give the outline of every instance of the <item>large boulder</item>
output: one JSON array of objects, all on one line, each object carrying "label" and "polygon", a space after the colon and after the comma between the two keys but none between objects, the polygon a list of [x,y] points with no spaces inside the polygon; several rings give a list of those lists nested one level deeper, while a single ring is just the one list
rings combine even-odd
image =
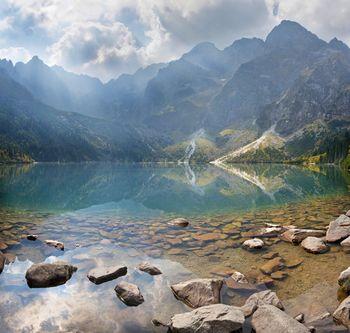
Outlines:
[{"label": "large boulder", "polygon": [[4,268],[6,260],[6,258],[2,252],[0,252],[0,274],[1,274]]},{"label": "large boulder", "polygon": [[310,253],[317,254],[323,253],[328,251],[330,249],[329,248],[322,239],[315,237],[306,237],[301,243],[301,247],[303,247],[303,249]]},{"label": "large boulder", "polygon": [[252,325],[256,333],[309,333],[309,329],[305,326],[276,307],[272,305],[262,305],[255,311],[252,317]]},{"label": "large boulder", "polygon": [[147,262],[142,262],[138,267],[139,270],[147,273],[151,275],[159,275],[163,273],[155,266],[151,264]]},{"label": "large boulder", "polygon": [[325,236],[326,232],[326,231],[322,230],[308,229],[290,229],[286,231],[281,235],[282,240],[295,244],[298,244],[308,237],[321,237]]},{"label": "large boulder", "polygon": [[329,242],[338,242],[350,236],[350,217],[349,217],[345,215],[340,215],[338,218],[330,223],[326,235],[326,241]]},{"label": "large boulder", "polygon": [[127,281],[123,281],[116,285],[115,290],[116,293],[120,300],[125,304],[129,306],[137,306],[143,303],[144,299],[142,294],[137,286],[131,283],[125,282]]},{"label": "large boulder", "polygon": [[350,267],[347,268],[347,269],[341,272],[338,278],[338,283],[348,294],[350,291]]},{"label": "large boulder", "polygon": [[333,314],[333,318],[336,323],[343,325],[349,329],[350,329],[350,296],[349,296],[340,304]]},{"label": "large boulder", "polygon": [[246,317],[248,317],[252,315],[256,310],[259,306],[266,305],[272,305],[284,311],[284,307],[282,303],[275,292],[273,292],[270,290],[266,290],[259,292],[255,293],[248,298],[245,303],[241,308],[243,311]]},{"label": "large boulder", "polygon": [[96,284],[100,284],[117,278],[123,276],[127,274],[127,267],[125,266],[115,266],[113,267],[101,267],[93,269],[89,272],[87,276],[90,281]]},{"label": "large boulder", "polygon": [[258,238],[255,238],[247,240],[241,245],[245,248],[248,249],[260,249],[264,246],[264,242],[260,239]]},{"label": "large boulder", "polygon": [[192,308],[196,308],[208,305],[220,303],[220,291],[223,284],[223,280],[219,279],[194,279],[191,280],[172,285],[171,288],[176,298],[180,300]]},{"label": "large boulder", "polygon": [[226,333],[230,333],[241,329],[245,319],[242,311],[237,307],[221,304],[215,304],[217,305],[212,305],[201,307],[190,312],[174,315],[169,326],[169,331],[175,333],[211,333],[215,332]]},{"label": "large boulder", "polygon": [[77,267],[76,267],[64,262],[57,262],[52,264],[46,263],[41,263],[32,265],[27,271],[25,276],[27,283],[30,288],[37,288],[54,287],[65,283],[72,277],[73,273],[77,271]]},{"label": "large boulder", "polygon": [[284,262],[282,258],[280,257],[276,257],[270,260],[269,260],[260,267],[260,270],[265,274],[269,275],[274,272],[279,271],[279,270],[284,268]]}]

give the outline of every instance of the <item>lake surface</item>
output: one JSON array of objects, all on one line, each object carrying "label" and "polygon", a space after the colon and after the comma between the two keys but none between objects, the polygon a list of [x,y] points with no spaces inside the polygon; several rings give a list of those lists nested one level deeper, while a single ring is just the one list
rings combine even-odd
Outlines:
[{"label": "lake surface", "polygon": [[[332,166],[312,169],[282,165],[236,165],[224,170],[211,165],[188,166],[184,165],[121,165],[109,163],[86,163],[82,164],[42,164],[0,167],[0,242],[5,242],[9,247],[4,250],[11,262],[0,276],[1,297],[0,302],[0,332],[156,332],[151,323],[152,318],[168,320],[172,314],[187,311],[187,307],[174,298],[169,287],[171,283],[194,277],[221,276],[235,268],[257,282],[262,276],[258,268],[264,263],[261,254],[276,250],[288,263],[302,258],[303,264],[288,270],[288,277],[282,281],[275,281],[274,289],[283,300],[290,303],[312,290],[321,280],[334,290],[339,272],[348,266],[350,256],[335,245],[330,252],[317,257],[291,245],[274,239],[266,240],[266,249],[258,252],[249,252],[241,248],[241,244],[251,230],[267,223],[290,224],[302,227],[323,228],[334,218],[349,209],[349,177],[338,168]],[[128,308],[117,298],[113,289],[118,279],[95,287],[85,276],[93,267],[115,265],[125,263],[128,267],[128,275],[122,279],[138,284],[146,302],[135,308]],[[57,259],[65,260],[76,265],[79,269],[64,286],[45,289],[29,289],[23,276],[31,264],[44,261],[52,262]],[[136,265],[145,260],[152,262],[164,272],[161,276],[152,277],[138,271]],[[240,305],[245,296],[224,288],[222,292],[223,302]],[[167,223],[173,217],[187,217],[192,224],[184,229],[172,227]],[[65,243],[65,252],[44,245],[44,239],[56,239]],[[24,238],[29,233],[37,234],[40,240],[32,242]],[[332,302],[337,303],[335,292]]]}]

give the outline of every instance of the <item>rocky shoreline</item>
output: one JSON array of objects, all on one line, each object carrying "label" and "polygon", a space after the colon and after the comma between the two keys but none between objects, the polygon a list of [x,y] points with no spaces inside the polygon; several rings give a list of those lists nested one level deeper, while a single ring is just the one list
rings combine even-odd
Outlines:
[{"label": "rocky shoreline", "polygon": [[[302,248],[308,253],[320,256],[336,244],[345,250],[349,250],[350,236],[350,211],[331,222],[327,228],[319,229],[307,229],[299,228],[293,225],[283,225],[276,223],[266,223],[265,227],[247,228],[240,246],[248,252],[258,253],[262,251],[261,258],[266,261],[257,269],[260,273],[256,277],[248,276],[236,270],[230,269],[214,272],[220,278],[204,278],[180,281],[170,287],[177,300],[195,310],[180,314],[176,314],[165,324],[155,318],[153,322],[157,326],[164,326],[171,332],[214,332],[230,332],[245,329],[254,329],[256,333],[263,332],[295,332],[346,332],[350,327],[350,267],[340,273],[338,280],[339,288],[338,292],[339,306],[333,313],[327,312],[308,320],[302,311],[294,316],[282,311],[286,308],[272,289],[275,281],[284,280],[288,275],[285,269],[292,269],[301,265],[303,260],[286,261],[280,253],[266,250],[276,239]],[[59,261],[52,263],[41,263],[32,265],[25,275],[29,288],[45,288],[57,286],[65,283],[75,274],[79,274],[79,268],[68,263]],[[128,306],[137,306],[147,301],[139,287],[131,282],[121,281],[116,285],[115,290],[117,297]],[[99,284],[126,276],[128,270],[125,265],[110,267],[97,267],[88,273],[87,278],[94,284]],[[226,294],[243,291],[250,295],[243,305],[236,305],[222,304],[223,300],[222,294],[225,289]],[[154,276],[162,274],[161,270],[149,262],[142,262],[136,267],[139,271]],[[192,222],[181,217],[168,222],[168,224],[180,230],[190,227]],[[52,247],[63,252],[66,246],[61,242],[53,240],[45,240],[41,243]],[[0,272],[12,261],[8,253],[0,253]],[[221,238],[220,234],[208,233],[196,236],[202,241],[213,238]],[[33,243],[41,238],[34,234],[29,234],[24,237]],[[1,250],[6,250],[8,245],[4,242],[0,244]],[[321,327],[327,327],[328,331],[324,331]]]}]

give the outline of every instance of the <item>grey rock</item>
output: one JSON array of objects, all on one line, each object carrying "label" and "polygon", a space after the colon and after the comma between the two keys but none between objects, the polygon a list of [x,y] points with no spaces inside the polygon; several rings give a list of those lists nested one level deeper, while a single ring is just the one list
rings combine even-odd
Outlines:
[{"label": "grey rock", "polygon": [[151,275],[159,275],[163,273],[155,266],[151,264],[147,262],[142,262],[138,267],[139,270],[147,273]]},{"label": "grey rock", "polygon": [[341,246],[346,247],[350,247],[350,236],[346,238],[340,243]]},{"label": "grey rock", "polygon": [[276,307],[272,305],[261,305],[254,313],[252,319],[252,325],[256,333],[309,333],[309,329],[305,326]]},{"label": "grey rock", "polygon": [[194,279],[191,280],[172,285],[171,288],[176,298],[180,300],[192,308],[196,308],[208,305],[220,303],[220,291],[223,284],[223,280],[219,279]]},{"label": "grey rock", "polygon": [[248,298],[245,303],[241,308],[245,314],[245,318],[250,316],[255,312],[257,308],[263,305],[272,305],[284,311],[284,307],[282,303],[275,292],[273,292],[270,290],[267,290],[255,293]]},{"label": "grey rock", "polygon": [[64,244],[61,242],[54,240],[45,240],[45,243],[48,245],[56,248],[63,251],[64,249]]},{"label": "grey rock", "polygon": [[295,244],[298,244],[308,237],[322,237],[327,233],[323,230],[305,229],[290,229],[286,231],[281,235],[282,240]]},{"label": "grey rock", "polygon": [[231,275],[231,277],[235,282],[242,283],[248,283],[248,281],[244,274],[240,273],[242,272],[236,271]]},{"label": "grey rock", "polygon": [[305,250],[310,253],[317,254],[319,254],[327,252],[329,249],[329,248],[322,239],[315,237],[306,237],[301,243],[301,247]]},{"label": "grey rock", "polygon": [[264,242],[260,239],[258,238],[254,238],[252,239],[247,240],[243,243],[243,247],[245,248],[252,249],[260,249],[264,246]]},{"label": "grey rock", "polygon": [[96,284],[100,284],[117,278],[123,276],[127,274],[127,267],[125,266],[113,266],[115,267],[97,268],[93,269],[89,272],[87,276],[90,281]]},{"label": "grey rock", "polygon": [[326,235],[326,241],[329,242],[337,242],[343,240],[348,237],[350,236],[350,217],[349,217],[345,215],[340,215],[338,218],[330,223]]},{"label": "grey rock", "polygon": [[338,278],[338,283],[345,291],[349,293],[350,291],[350,267],[347,268],[347,269],[341,272]]},{"label": "grey rock", "polygon": [[237,307],[221,304],[215,304],[217,305],[212,305],[201,307],[190,312],[174,315],[171,319],[171,323],[169,328],[170,332],[177,333],[215,333],[213,332],[222,333],[230,333],[241,329],[245,319],[242,311]]},{"label": "grey rock", "polygon": [[71,278],[73,274],[77,269],[76,267],[64,262],[57,262],[52,264],[46,263],[41,263],[32,265],[27,271],[25,276],[27,283],[30,288],[38,288],[53,287],[64,284]]},{"label": "grey rock", "polygon": [[338,307],[333,314],[333,318],[336,323],[343,325],[349,329],[350,329],[350,296],[341,302],[341,303]]},{"label": "grey rock", "polygon": [[120,300],[124,303],[129,306],[137,306],[143,303],[144,299],[142,294],[137,286],[131,283],[125,282],[127,281],[123,281],[116,285],[115,290],[116,293]]},{"label": "grey rock", "polygon": [[302,313],[298,314],[298,315],[294,317],[294,319],[301,323],[305,322],[304,321],[304,315],[305,314]]}]

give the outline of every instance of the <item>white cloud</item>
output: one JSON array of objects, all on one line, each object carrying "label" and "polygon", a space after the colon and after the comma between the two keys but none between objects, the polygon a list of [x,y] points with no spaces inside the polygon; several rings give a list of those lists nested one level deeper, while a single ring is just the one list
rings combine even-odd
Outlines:
[{"label": "white cloud", "polygon": [[[202,0],[60,0],[0,0],[0,47],[7,48],[21,46],[33,54],[37,53],[46,61],[54,62],[76,72],[84,72],[107,79],[118,76],[121,72],[133,72],[139,67],[155,62],[169,61],[179,56],[201,41],[211,41],[220,47],[224,47],[238,38],[245,36],[263,37],[282,19],[289,19],[297,21],[323,38],[329,39],[335,36],[350,43],[350,31],[348,27],[348,18],[350,14],[350,3],[346,0]],[[132,18],[124,16],[125,11],[131,14]]]},{"label": "white cloud", "polygon": [[5,59],[12,60],[14,63],[19,62],[26,62],[30,60],[32,56],[29,51],[22,47],[11,47],[7,48],[0,48],[0,59]]}]

